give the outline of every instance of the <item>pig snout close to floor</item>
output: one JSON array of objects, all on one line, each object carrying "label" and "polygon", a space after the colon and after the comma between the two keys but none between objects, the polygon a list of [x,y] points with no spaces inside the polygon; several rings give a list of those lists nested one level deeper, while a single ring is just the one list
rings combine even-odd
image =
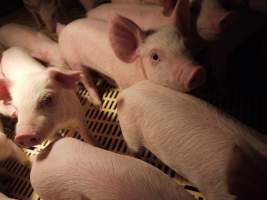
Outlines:
[{"label": "pig snout close to floor", "polygon": [[41,28],[43,24],[44,24],[49,31],[54,32],[55,32],[56,28],[56,24],[59,20],[59,16],[60,10],[62,5],[60,0],[49,0],[51,1],[43,0],[23,0],[25,7],[27,8],[34,18],[39,28]]},{"label": "pig snout close to floor", "polygon": [[[93,69],[102,74],[114,80],[120,89],[126,88],[139,81],[148,79],[161,85],[184,92],[188,92],[202,85],[206,78],[205,70],[200,66],[194,63],[190,54],[185,46],[183,36],[189,32],[189,26],[190,12],[188,0],[180,0],[176,5],[172,17],[172,23],[152,31],[145,31],[132,21],[126,18],[116,15],[111,18],[108,23],[102,20],[98,20],[89,18],[76,20],[65,27],[58,25],[59,43],[61,54],[71,68],[84,70]],[[93,85],[90,76],[87,76],[87,84],[85,85],[91,96],[95,96],[96,103],[99,103],[99,98]]]},{"label": "pig snout close to floor", "polygon": [[[101,149],[72,138],[62,138],[52,144],[34,159],[30,176],[30,179],[34,189],[40,196],[44,200],[89,199],[100,200],[106,199],[113,200],[174,200],[194,200],[194,197],[184,190],[182,186],[178,186],[175,181],[171,179],[165,174],[156,168],[142,161],[132,157],[115,153]],[[54,162],[56,160],[59,162]]]},{"label": "pig snout close to floor", "polygon": [[10,23],[4,25],[0,27],[0,42],[3,46],[7,48],[15,46],[21,47],[27,50],[29,54],[38,59],[50,65],[60,66],[64,66],[65,63],[59,51],[58,44],[43,33],[35,30],[27,26],[14,23]]},{"label": "pig snout close to floor", "polygon": [[16,109],[18,120],[16,127],[16,131],[15,142],[28,147],[39,144],[49,137],[53,137],[60,128],[70,127],[78,129],[82,137],[88,142],[92,142],[91,136],[87,134],[86,127],[84,120],[83,113],[79,100],[74,91],[77,85],[76,84],[80,79],[80,71],[72,71],[60,68],[50,67],[46,68],[31,57],[24,49],[17,47],[13,47],[5,51],[4,50],[1,64],[3,73],[9,83],[7,84],[2,83],[1,87],[7,87],[12,100],[12,104]]},{"label": "pig snout close to floor", "polygon": [[[240,187],[239,180],[245,180],[251,177],[263,176],[263,179],[255,180],[252,184],[253,187],[261,186],[266,178],[266,170],[259,166],[248,167],[245,162],[253,162],[258,157],[257,163],[266,163],[267,147],[265,138],[261,137],[261,134],[241,124],[227,116],[205,102],[195,97],[157,85],[150,81],[142,81],[120,92],[118,103],[118,118],[124,138],[132,151],[137,152],[144,146],[148,149],[167,165],[196,185],[208,200],[226,200],[235,199],[249,193],[253,195],[253,190],[243,191]],[[242,157],[238,163],[231,166],[235,169],[229,169],[233,157]],[[266,190],[261,190],[261,196],[266,196]],[[231,184],[229,184],[229,174],[235,178],[230,179]],[[240,170],[246,174],[237,174]],[[235,151],[237,146],[241,151]],[[231,185],[237,187],[228,189]],[[245,169],[241,169],[243,165]],[[251,152],[253,148],[253,155]]]}]

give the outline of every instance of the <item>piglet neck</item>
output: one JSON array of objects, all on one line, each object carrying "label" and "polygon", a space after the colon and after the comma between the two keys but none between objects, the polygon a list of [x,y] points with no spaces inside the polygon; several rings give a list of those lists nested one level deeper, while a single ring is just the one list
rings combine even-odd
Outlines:
[{"label": "piglet neck", "polygon": [[125,75],[126,73],[128,77],[123,77],[123,78],[117,74],[116,77],[116,81],[120,89],[124,89],[127,88],[136,83],[143,80],[147,80],[148,79],[144,66],[144,64],[141,58],[138,57],[134,62],[129,64],[125,63],[121,64],[125,66],[121,66],[124,67],[125,67]]}]

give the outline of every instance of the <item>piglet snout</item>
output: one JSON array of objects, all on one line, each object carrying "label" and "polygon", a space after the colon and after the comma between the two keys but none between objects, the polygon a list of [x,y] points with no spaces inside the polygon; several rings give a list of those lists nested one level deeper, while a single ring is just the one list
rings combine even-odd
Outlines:
[{"label": "piglet snout", "polygon": [[30,134],[21,134],[16,136],[15,139],[15,143],[22,146],[27,147],[31,147],[35,145],[40,144],[42,139],[38,135],[33,133],[28,133]]},{"label": "piglet snout", "polygon": [[206,80],[206,72],[204,68],[198,65],[196,65],[190,62],[186,62],[181,66],[179,66],[180,69],[177,75],[177,79],[182,85],[182,89],[184,92],[188,92],[202,85]]}]

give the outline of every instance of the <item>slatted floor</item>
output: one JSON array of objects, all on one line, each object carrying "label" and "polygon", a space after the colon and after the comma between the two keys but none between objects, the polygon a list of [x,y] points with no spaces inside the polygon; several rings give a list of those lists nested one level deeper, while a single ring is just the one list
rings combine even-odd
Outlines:
[{"label": "slatted floor", "polygon": [[[103,81],[100,81],[98,88],[103,100],[103,104],[101,109],[98,109],[91,105],[89,96],[81,83],[76,92],[84,111],[84,117],[85,117],[88,129],[88,133],[93,133],[94,137],[107,149],[114,152],[125,154],[130,154],[127,148],[127,146],[123,139],[117,118],[116,105],[116,101],[119,91],[116,89],[111,87]],[[10,180],[7,184],[9,190],[7,194],[10,197],[22,200],[34,200],[39,199],[38,195],[33,190],[29,181],[30,169],[14,161],[9,160],[4,162],[0,162],[0,168],[4,168],[7,169],[10,176]],[[146,151],[140,158],[144,160],[158,168],[176,180],[180,184],[181,184],[199,200],[205,199],[198,193],[196,188],[190,185],[173,171],[162,163],[150,152]],[[23,9],[19,9],[19,10],[4,18],[0,18],[0,23],[1,25],[8,22],[14,22],[34,27],[35,25],[27,11]],[[28,156],[36,155],[43,148],[48,144],[45,142],[33,149],[24,149]],[[74,130],[64,129],[66,130],[61,130],[62,134],[77,138],[82,139],[80,135]],[[77,16],[77,11],[73,11],[75,12],[74,16]],[[45,29],[41,31],[48,33]],[[54,38],[55,38],[55,35],[49,35]]]},{"label": "slatted floor", "polygon": [[[130,154],[127,148],[127,146],[123,139],[120,128],[118,123],[116,111],[116,99],[118,95],[119,91],[116,89],[112,88],[107,84],[105,83],[100,86],[100,91],[103,95],[103,105],[101,109],[97,109],[91,105],[88,99],[89,98],[87,92],[81,84],[77,90],[77,94],[81,104],[84,110],[84,117],[85,117],[88,129],[88,133],[93,133],[94,137],[107,149],[114,152],[125,154]],[[21,165],[14,161],[7,161],[0,163],[0,167],[6,168],[11,176],[11,180],[8,184],[9,191],[8,195],[11,197],[16,198],[23,200],[34,200],[39,198],[34,192],[30,185],[29,178],[30,169]],[[167,174],[171,177],[176,179],[178,183],[184,185],[186,189],[196,196],[197,199],[200,200],[204,198],[198,193],[196,188],[190,185],[173,171],[158,160],[152,153],[145,151],[141,158],[151,164],[158,168]],[[38,146],[34,149],[30,150],[25,150],[28,156],[35,155],[43,148],[49,143],[45,141],[43,144]],[[63,134],[80,139],[82,139],[78,133],[74,130],[64,129],[66,130],[62,130],[62,135]]]}]

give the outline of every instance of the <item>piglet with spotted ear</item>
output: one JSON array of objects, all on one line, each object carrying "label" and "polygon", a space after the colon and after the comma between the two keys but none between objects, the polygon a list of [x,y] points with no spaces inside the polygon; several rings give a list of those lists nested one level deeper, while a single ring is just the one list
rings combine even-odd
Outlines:
[{"label": "piglet with spotted ear", "polygon": [[[172,23],[161,27],[151,32],[144,31],[139,26],[129,19],[116,15],[112,17],[108,24],[104,21],[88,18],[76,20],[65,27],[58,25],[59,39],[59,47],[62,55],[71,68],[84,70],[93,69],[114,80],[121,90],[126,88],[139,81],[147,79],[170,88],[184,92],[187,92],[200,86],[205,80],[205,72],[203,68],[193,62],[191,57],[184,44],[184,37],[189,31],[189,23],[190,17],[188,0],[179,0],[176,5],[172,18]],[[98,99],[95,89],[87,72],[87,88],[90,94],[93,95]]]},{"label": "piglet with spotted ear", "polygon": [[12,105],[14,105],[17,111],[18,121],[16,127],[16,131],[15,142],[28,147],[41,143],[42,141],[50,136],[54,136],[56,131],[64,127],[69,127],[78,128],[83,137],[88,143],[92,141],[86,133],[86,129],[82,114],[81,106],[77,97],[74,91],[76,84],[80,79],[80,72],[57,68],[46,68],[35,60],[22,49],[17,47],[13,47],[3,52],[2,63],[2,71],[4,75],[9,82],[9,86],[2,83],[1,87],[8,87],[12,101]]}]

